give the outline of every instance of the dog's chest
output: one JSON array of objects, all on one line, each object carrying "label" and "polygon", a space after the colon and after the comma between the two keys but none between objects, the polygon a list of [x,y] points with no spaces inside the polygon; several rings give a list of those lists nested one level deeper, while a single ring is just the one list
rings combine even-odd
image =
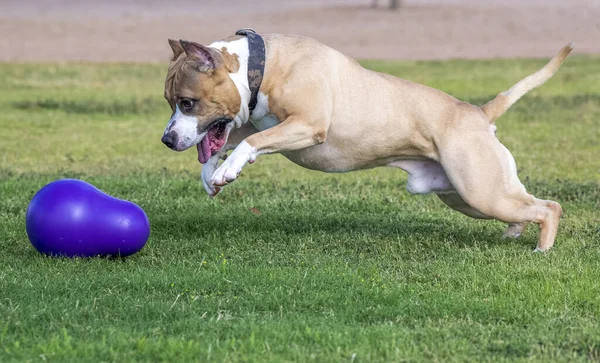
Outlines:
[{"label": "dog's chest", "polygon": [[272,114],[267,114],[262,117],[263,118],[257,119],[251,118],[250,120],[257,130],[262,131],[263,131],[277,125],[280,122],[277,117]]},{"label": "dog's chest", "polygon": [[269,96],[264,94],[263,92],[259,92],[257,96],[257,102],[255,107],[250,116],[250,120],[257,130],[263,131],[279,124],[280,120],[274,115],[270,113],[269,104]]}]

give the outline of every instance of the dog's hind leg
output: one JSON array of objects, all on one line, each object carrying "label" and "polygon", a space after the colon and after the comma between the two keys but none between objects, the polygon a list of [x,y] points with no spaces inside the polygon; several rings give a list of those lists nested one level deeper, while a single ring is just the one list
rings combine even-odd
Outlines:
[{"label": "dog's hind leg", "polygon": [[[448,193],[438,193],[437,196],[449,207],[470,217],[477,219],[491,219],[491,217],[483,214],[466,203],[458,193],[454,192]],[[516,238],[520,237],[527,225],[527,221],[522,223],[510,223],[503,234],[503,238]]]},{"label": "dog's hind leg", "polygon": [[473,208],[464,201],[458,193],[454,192],[447,193],[437,193],[437,195],[446,205],[455,210],[470,217],[477,219],[490,219],[490,217],[485,215]]},{"label": "dog's hind leg", "polygon": [[455,129],[456,134],[447,136],[440,148],[440,161],[452,184],[465,203],[484,215],[507,223],[520,224],[527,222],[537,223],[540,227],[540,234],[536,250],[544,251],[552,247],[556,236],[558,225],[562,210],[559,204],[553,201],[538,199],[527,193],[517,176],[512,157],[506,148],[491,134],[485,131],[468,131]]}]

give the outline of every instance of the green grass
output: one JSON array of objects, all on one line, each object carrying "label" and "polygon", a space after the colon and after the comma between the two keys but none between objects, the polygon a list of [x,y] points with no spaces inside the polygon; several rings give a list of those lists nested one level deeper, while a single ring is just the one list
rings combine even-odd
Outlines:
[{"label": "green grass", "polygon": [[[242,177],[212,201],[202,189],[195,152],[173,153],[159,142],[170,111],[162,96],[166,65],[0,64],[0,307],[0,361],[303,361],[572,361],[600,360],[600,144],[600,58],[596,57],[571,56],[552,80],[520,101],[498,121],[498,136],[514,154],[524,183],[535,196],[559,200],[565,211],[555,247],[546,254],[532,254],[539,233],[531,226],[520,240],[502,240],[503,223],[473,220],[451,211],[433,196],[410,196],[405,190],[406,174],[394,169],[379,169],[336,175],[305,170],[278,156],[265,156],[246,168]],[[64,177],[81,177],[112,195],[137,202],[147,212],[152,226],[151,237],[143,251],[126,259],[70,259],[42,257],[28,242],[23,218],[30,198],[46,183]],[[481,104],[544,64],[544,60],[508,60],[427,62],[363,62],[366,66],[439,88],[461,99]]]}]

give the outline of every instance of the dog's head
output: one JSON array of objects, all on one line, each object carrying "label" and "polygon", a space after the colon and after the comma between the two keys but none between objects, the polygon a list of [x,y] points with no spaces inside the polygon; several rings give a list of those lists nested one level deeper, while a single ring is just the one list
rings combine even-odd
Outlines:
[{"label": "dog's head", "polygon": [[196,145],[198,150],[198,159],[201,163],[205,163],[225,145],[235,117],[240,110],[241,99],[238,90],[229,75],[234,69],[236,60],[229,55],[224,55],[219,50],[201,45],[193,42],[169,40],[174,56],[169,66],[165,86],[164,96],[171,107],[173,112],[161,140],[168,147],[177,151],[182,151]]}]

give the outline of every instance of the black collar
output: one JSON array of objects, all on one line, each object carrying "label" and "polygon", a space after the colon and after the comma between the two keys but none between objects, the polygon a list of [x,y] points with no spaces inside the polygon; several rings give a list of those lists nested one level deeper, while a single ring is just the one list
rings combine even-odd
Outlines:
[{"label": "black collar", "polygon": [[244,28],[237,31],[235,35],[246,36],[248,40],[249,53],[248,62],[248,83],[251,94],[251,97],[249,103],[249,113],[252,114],[252,112],[256,106],[258,93],[263,79],[266,53],[265,50],[265,44],[263,38],[252,29],[248,28]]}]

